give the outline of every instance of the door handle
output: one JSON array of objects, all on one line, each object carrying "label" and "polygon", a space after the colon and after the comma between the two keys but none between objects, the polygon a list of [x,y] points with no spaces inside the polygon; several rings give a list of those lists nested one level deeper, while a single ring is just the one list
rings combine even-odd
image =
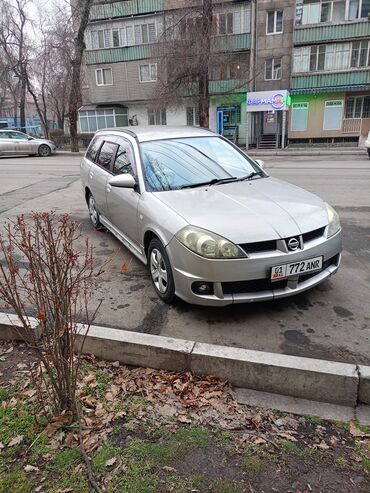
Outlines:
[{"label": "door handle", "polygon": [[108,184],[106,187],[107,192],[110,192],[112,189],[111,185]]}]

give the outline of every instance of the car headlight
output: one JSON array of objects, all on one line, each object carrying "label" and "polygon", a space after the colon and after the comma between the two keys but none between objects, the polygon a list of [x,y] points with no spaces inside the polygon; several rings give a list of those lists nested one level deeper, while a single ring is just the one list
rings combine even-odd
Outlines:
[{"label": "car headlight", "polygon": [[339,216],[335,209],[327,203],[325,203],[327,210],[328,215],[329,223],[327,231],[327,237],[329,238],[337,233],[341,228]]},{"label": "car headlight", "polygon": [[192,251],[206,258],[229,259],[247,257],[247,255],[241,248],[230,241],[214,233],[204,229],[192,226],[186,226],[175,235],[178,241]]}]

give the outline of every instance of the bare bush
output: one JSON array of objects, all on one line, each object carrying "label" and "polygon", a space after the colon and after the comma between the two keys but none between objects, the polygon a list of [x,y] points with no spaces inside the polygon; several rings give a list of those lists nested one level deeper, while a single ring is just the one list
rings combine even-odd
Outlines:
[{"label": "bare bush", "polygon": [[[47,390],[50,400],[46,412],[55,416],[68,413],[71,417],[78,416],[76,401],[76,386],[83,343],[99,306],[90,315],[89,310],[89,298],[96,278],[103,270],[94,271],[92,248],[87,238],[82,248],[77,249],[76,245],[81,236],[78,226],[68,215],[57,216],[53,211],[43,213],[33,213],[29,219],[22,215],[18,216],[15,222],[7,224],[0,236],[0,299],[19,317],[23,330],[22,336],[36,352],[38,367],[36,385],[44,396]],[[30,316],[32,312],[36,314],[42,334],[40,338],[32,327]],[[77,322],[82,315],[87,322],[82,333]]]}]

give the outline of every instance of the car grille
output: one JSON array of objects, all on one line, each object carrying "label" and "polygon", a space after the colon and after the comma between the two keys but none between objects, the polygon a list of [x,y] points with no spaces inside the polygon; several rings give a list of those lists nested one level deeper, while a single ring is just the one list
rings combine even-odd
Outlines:
[{"label": "car grille", "polygon": [[[284,280],[272,282],[270,279],[266,278],[265,279],[231,282],[223,282],[222,284],[223,294],[230,294],[255,293],[263,291],[270,290],[284,289],[288,284],[288,280]],[[298,284],[307,280],[313,277],[323,270],[327,269],[331,264],[337,263],[338,259],[338,254],[330,259],[326,260],[323,264],[322,270],[307,274],[299,276]]]},{"label": "car grille", "polygon": [[325,227],[323,227],[306,233],[302,234],[304,243],[318,238],[324,235]]},{"label": "car grille", "polygon": [[[270,241],[255,242],[242,244],[238,245],[248,254],[259,253],[264,252],[273,251],[277,249],[277,240],[268,240]],[[303,234],[283,239],[287,244],[290,239],[293,238],[299,239],[302,235],[303,241],[305,243],[321,237],[324,233],[326,227],[322,227],[312,231]]]},{"label": "car grille", "polygon": [[250,243],[239,245],[247,254],[254,253],[277,250],[276,249],[276,240],[272,240],[270,241],[266,241],[260,242]]}]

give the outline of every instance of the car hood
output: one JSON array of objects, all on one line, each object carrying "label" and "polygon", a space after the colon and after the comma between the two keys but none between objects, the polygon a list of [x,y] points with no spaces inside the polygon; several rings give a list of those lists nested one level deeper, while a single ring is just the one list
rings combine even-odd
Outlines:
[{"label": "car hood", "polygon": [[265,241],[294,236],[326,226],[328,222],[328,216],[324,202],[318,197],[300,188],[286,182],[270,177],[266,178],[198,188],[155,193],[157,198],[185,219],[188,223],[214,232],[236,243]]}]

